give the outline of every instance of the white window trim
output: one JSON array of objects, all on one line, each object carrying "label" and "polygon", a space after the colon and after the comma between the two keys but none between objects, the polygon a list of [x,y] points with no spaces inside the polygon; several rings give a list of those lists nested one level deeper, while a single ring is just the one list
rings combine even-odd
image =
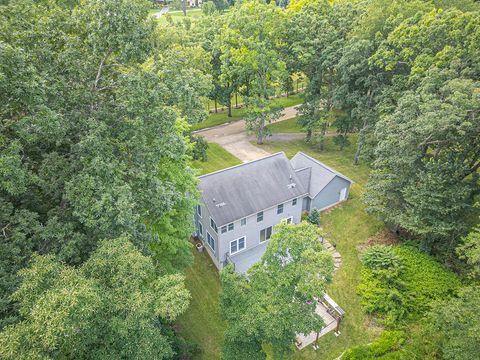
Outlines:
[{"label": "white window trim", "polygon": [[[257,213],[256,218],[256,222],[259,223],[259,222],[263,222],[264,218],[264,212],[263,210],[258,212]],[[261,218],[263,219],[259,220],[258,221],[259,217],[258,214],[262,213],[260,214],[262,214]]]},{"label": "white window trim", "polygon": [[[244,235],[234,240],[230,241],[229,246],[229,254],[232,255],[236,254],[245,250],[246,250],[247,246],[246,237],[246,235]],[[243,249],[239,250],[238,249],[238,240],[242,239],[243,237],[244,239],[245,247]],[[237,242],[237,251],[235,252],[231,252],[231,245],[233,242]]]},{"label": "white window trim", "polygon": [[[210,217],[210,221],[209,225],[212,230],[217,234],[218,234],[218,226],[215,221],[214,221],[212,217]],[[212,227],[212,220],[215,225],[216,225],[217,229],[216,231],[215,228]]]},{"label": "white window trim", "polygon": [[282,223],[287,223],[288,220],[291,220],[292,225],[293,223],[293,216],[292,216],[282,219]]},{"label": "white window trim", "polygon": [[202,214],[201,205],[197,205],[197,215],[201,218],[202,218]]},{"label": "white window trim", "polygon": [[[298,198],[296,198],[292,200],[292,205],[292,206],[296,206],[298,203]],[[294,201],[295,203],[294,205],[293,203]]]},{"label": "white window trim", "polygon": [[205,241],[208,246],[213,252],[215,255],[216,251],[216,250],[212,248],[209,242],[208,243],[208,239],[209,237],[213,239],[214,243],[215,241],[215,240],[213,236],[208,232],[208,230],[205,232],[207,233],[206,240],[207,241]]},{"label": "white window trim", "polygon": [[[284,203],[280,203],[282,204],[278,204],[277,207],[277,215],[283,214],[285,209],[285,207]],[[279,212],[280,207],[281,205],[281,212]]]},{"label": "white window trim", "polygon": [[[240,220],[240,226],[246,226],[247,224],[247,218],[246,217],[241,219]],[[242,221],[245,220],[245,224],[242,224]]]},{"label": "white window trim", "polygon": [[[270,225],[272,226],[268,226],[265,228],[260,230],[260,232],[263,230],[265,230],[265,236],[265,240],[262,241],[260,237],[259,242],[261,244],[270,240],[272,235],[273,235],[274,227],[274,225]],[[271,232],[270,237],[269,239],[266,238],[267,236],[267,229],[270,228],[271,228]]]}]

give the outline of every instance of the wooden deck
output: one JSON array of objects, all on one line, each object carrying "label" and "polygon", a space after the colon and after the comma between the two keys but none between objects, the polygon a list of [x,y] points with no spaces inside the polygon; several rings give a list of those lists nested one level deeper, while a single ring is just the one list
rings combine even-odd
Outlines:
[{"label": "wooden deck", "polygon": [[[329,314],[326,307],[320,302],[317,302],[316,313],[320,315],[325,322],[325,326],[319,334],[319,338],[320,337],[335,329],[336,327],[336,320],[333,316]],[[296,345],[299,350],[301,350],[310,345],[314,343],[317,337],[317,332],[313,332],[307,335],[303,334],[297,334],[296,340]]]}]

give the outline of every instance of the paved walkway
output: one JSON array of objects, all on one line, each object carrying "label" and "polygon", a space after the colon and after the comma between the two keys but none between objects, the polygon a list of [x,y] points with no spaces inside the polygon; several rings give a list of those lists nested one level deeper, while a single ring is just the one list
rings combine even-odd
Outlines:
[{"label": "paved walkway", "polygon": [[[195,133],[204,137],[207,141],[216,143],[220,145],[228,151],[244,162],[246,162],[270,155],[271,154],[249,142],[256,138],[252,135],[247,134],[245,127],[245,119],[197,131]],[[270,139],[277,141],[287,141],[295,139],[301,139],[305,134],[276,134]],[[282,116],[276,122],[293,118],[297,116],[296,106],[295,106],[285,108],[282,112]]]}]

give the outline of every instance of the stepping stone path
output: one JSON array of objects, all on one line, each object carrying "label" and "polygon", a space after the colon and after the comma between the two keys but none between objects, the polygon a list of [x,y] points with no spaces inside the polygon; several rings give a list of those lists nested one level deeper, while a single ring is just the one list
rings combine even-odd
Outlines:
[{"label": "stepping stone path", "polygon": [[320,238],[320,240],[325,248],[331,253],[334,258],[334,272],[336,272],[341,265],[342,263],[341,255],[340,254],[336,249],[329,241],[324,238]]}]

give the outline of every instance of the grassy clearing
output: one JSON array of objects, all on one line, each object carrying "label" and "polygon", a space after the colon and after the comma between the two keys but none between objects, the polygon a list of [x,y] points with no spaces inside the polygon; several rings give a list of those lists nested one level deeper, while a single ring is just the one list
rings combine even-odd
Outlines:
[{"label": "grassy clearing", "polygon": [[201,175],[216,171],[225,168],[240,164],[242,163],[242,161],[230,153],[225,150],[219,145],[215,143],[209,143],[209,146],[207,150],[208,162],[196,161],[192,161],[192,166],[199,171],[199,175]]},{"label": "grassy clearing", "polygon": [[304,132],[304,129],[297,124],[297,118],[290,118],[292,119],[285,120],[271,124],[267,125],[267,128],[273,133],[297,133]]},{"label": "grassy clearing", "polygon": [[200,253],[194,250],[194,262],[192,266],[186,270],[186,285],[192,296],[189,309],[186,313],[181,316],[177,322],[179,328],[179,332],[183,337],[200,345],[202,350],[197,359],[205,360],[216,359],[220,358],[220,346],[222,342],[224,329],[224,325],[218,312],[219,307],[218,303],[219,299],[220,283],[219,274],[217,269],[210,259],[206,252]]},{"label": "grassy clearing", "polygon": [[[238,109],[232,108],[232,117],[228,117],[228,111],[220,111],[217,113],[211,113],[205,121],[196,125],[192,127],[193,130],[197,130],[206,128],[218,125],[225,123],[239,120],[245,117],[245,108],[240,108]],[[273,100],[273,104],[282,107],[288,107],[297,105],[302,103],[304,101],[299,94],[295,94],[288,97],[277,98]]]},{"label": "grassy clearing", "polygon": [[[199,17],[203,16],[202,10],[197,8],[193,9],[187,9],[187,13],[186,17],[184,16],[183,11],[179,10],[170,11],[159,18],[155,19],[157,23],[168,23],[168,18],[170,18],[175,22],[179,22],[183,21],[184,18],[189,18],[192,20]],[[159,7],[158,9],[154,9],[150,10],[150,15],[152,16],[156,13],[157,13],[161,10]]]}]

